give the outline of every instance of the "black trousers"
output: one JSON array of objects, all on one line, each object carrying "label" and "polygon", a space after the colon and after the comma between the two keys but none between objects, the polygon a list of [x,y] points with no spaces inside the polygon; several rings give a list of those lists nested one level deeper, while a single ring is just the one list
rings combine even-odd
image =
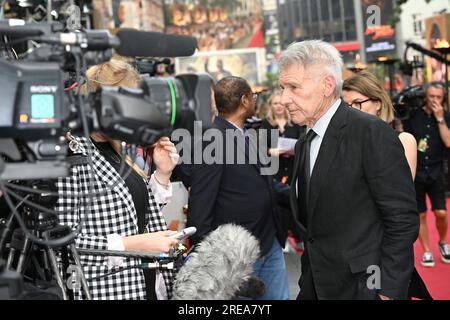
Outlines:
[{"label": "black trousers", "polygon": [[297,300],[318,300],[318,299],[313,279],[311,268],[309,263],[309,259],[307,251],[304,251],[302,255],[301,261],[302,267],[302,274],[300,278],[299,283],[300,291],[297,297]]}]

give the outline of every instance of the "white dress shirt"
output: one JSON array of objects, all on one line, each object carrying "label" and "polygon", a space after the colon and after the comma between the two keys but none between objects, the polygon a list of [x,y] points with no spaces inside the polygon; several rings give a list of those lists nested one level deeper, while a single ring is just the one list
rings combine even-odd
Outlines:
[{"label": "white dress shirt", "polygon": [[[326,113],[317,121],[315,125],[312,129],[316,133],[316,136],[312,139],[311,143],[310,152],[310,176],[312,176],[313,169],[319,153],[322,142],[330,122],[337,110],[341,103],[341,99],[338,99]],[[311,129],[308,128],[307,133]]]},{"label": "white dress shirt", "polygon": [[[307,128],[307,133],[312,129],[317,135],[312,139],[310,149],[310,175],[311,177],[320,149],[321,145],[327,129],[331,120],[336,112],[341,103],[341,99],[338,99],[326,113],[318,120],[313,128]],[[299,181],[297,179],[296,189],[296,193],[298,197],[298,192],[299,186],[298,188]]]}]

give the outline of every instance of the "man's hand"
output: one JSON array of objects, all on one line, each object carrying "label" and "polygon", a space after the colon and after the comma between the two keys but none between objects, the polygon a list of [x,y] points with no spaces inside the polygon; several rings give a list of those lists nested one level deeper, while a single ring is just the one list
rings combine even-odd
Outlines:
[{"label": "man's hand", "polygon": [[292,150],[284,150],[277,148],[271,148],[273,149],[269,149],[269,155],[275,157],[283,157],[288,158],[294,155],[294,151]]},{"label": "man's hand", "polygon": [[432,102],[431,103],[431,108],[435,117],[438,122],[444,119],[444,110],[443,106],[438,103],[439,102],[434,101]]},{"label": "man's hand", "polygon": [[271,148],[273,149],[269,149],[269,155],[273,157],[278,157],[282,154],[282,150],[281,150],[277,148]]}]

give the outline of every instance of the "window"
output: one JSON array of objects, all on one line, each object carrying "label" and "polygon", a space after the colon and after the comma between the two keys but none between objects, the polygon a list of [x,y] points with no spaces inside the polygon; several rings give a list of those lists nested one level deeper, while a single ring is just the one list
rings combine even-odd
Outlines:
[{"label": "window", "polygon": [[323,40],[327,42],[331,42],[333,41],[332,38],[331,34],[326,34],[323,36]]},{"label": "window", "polygon": [[303,0],[300,7],[301,13],[301,20],[303,24],[304,25],[308,25],[309,23],[308,3],[308,1],[307,0]]},{"label": "window", "polygon": [[342,18],[341,17],[341,12],[340,1],[338,0],[331,0],[332,6],[332,16],[334,20]]},{"label": "window", "polygon": [[344,0],[344,13],[346,18],[353,17],[355,16],[355,12],[353,4],[353,0]]},{"label": "window", "polygon": [[414,34],[417,36],[422,36],[423,32],[423,27],[422,14],[418,13],[419,14],[414,14],[412,15],[413,21],[413,26]]},{"label": "window", "polygon": [[313,22],[317,22],[318,20],[318,4],[317,0],[312,0],[310,1],[311,5],[311,21]]},{"label": "window", "polygon": [[320,0],[321,17],[322,21],[326,21],[330,20],[329,13],[328,0]]},{"label": "window", "polygon": [[350,19],[346,19],[345,21],[345,25],[346,39],[348,41],[353,41],[357,39],[356,26],[356,22],[354,18]]},{"label": "window", "polygon": [[342,32],[338,32],[334,34],[334,41],[337,42],[342,42],[344,39],[343,34]]},{"label": "window", "polygon": [[302,23],[301,19],[300,18],[300,11],[301,13],[300,6],[300,1],[296,1],[293,3],[294,19],[294,25],[301,25]]}]

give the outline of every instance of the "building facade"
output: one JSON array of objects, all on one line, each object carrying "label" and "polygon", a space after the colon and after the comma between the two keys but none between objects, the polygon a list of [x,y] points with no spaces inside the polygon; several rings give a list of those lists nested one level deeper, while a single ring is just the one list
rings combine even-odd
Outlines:
[{"label": "building facade", "polygon": [[281,47],[286,48],[291,42],[312,39],[322,39],[333,44],[343,53],[344,59],[347,63],[351,63],[359,52],[361,48],[360,42],[358,41],[356,13],[354,0],[277,0],[277,4]]},{"label": "building facade", "polygon": [[[426,25],[425,20],[438,15],[444,12],[450,13],[450,1],[431,0],[428,4],[425,0],[416,0],[412,1],[410,0],[402,6],[402,13],[399,22],[396,27],[398,36],[397,39],[397,45],[399,52],[403,55],[404,50],[406,49],[406,42],[408,41],[416,43],[424,47],[430,47],[426,42]],[[422,62],[422,54],[414,50],[408,50],[407,54],[407,58],[410,62],[414,60]],[[420,83],[423,79],[420,73],[417,80]]]}]

